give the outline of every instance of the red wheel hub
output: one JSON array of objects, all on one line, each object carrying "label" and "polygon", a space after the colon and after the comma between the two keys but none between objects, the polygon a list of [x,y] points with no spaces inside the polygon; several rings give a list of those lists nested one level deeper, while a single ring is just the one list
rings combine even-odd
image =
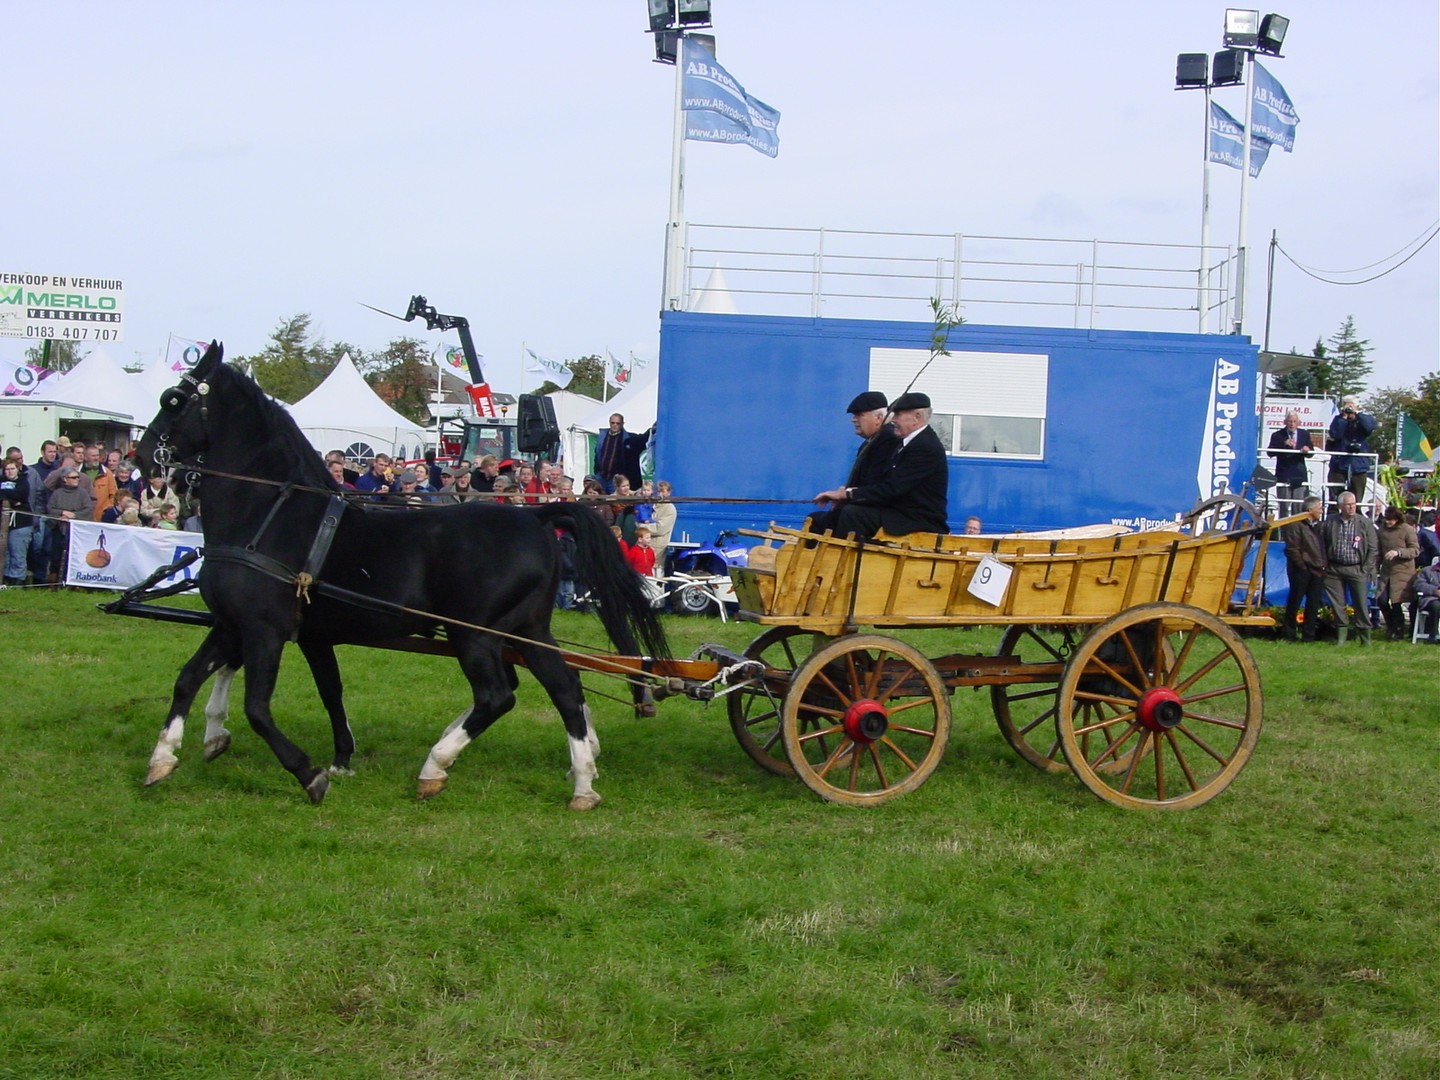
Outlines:
[{"label": "red wheel hub", "polygon": [[843,715],[842,725],[848,737],[856,743],[867,744],[872,743],[883,737],[888,729],[888,713],[880,703],[872,699],[863,699],[853,702]]},{"label": "red wheel hub", "polygon": [[1137,709],[1137,714],[1141,723],[1151,731],[1167,731],[1178,725],[1183,717],[1183,706],[1181,696],[1168,686],[1158,686],[1146,691],[1140,699]]}]

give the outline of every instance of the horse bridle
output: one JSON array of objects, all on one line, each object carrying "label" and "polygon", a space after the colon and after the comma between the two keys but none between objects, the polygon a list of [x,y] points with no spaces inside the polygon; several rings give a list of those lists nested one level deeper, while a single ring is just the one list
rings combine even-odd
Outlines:
[{"label": "horse bridle", "polygon": [[[162,394],[159,402],[161,411],[171,419],[172,425],[179,422],[198,404],[200,408],[200,417],[202,425],[208,422],[208,397],[210,386],[208,380],[197,380],[189,371],[181,374],[181,383],[168,389]],[[196,491],[200,485],[203,466],[203,453],[196,454],[194,462],[181,462],[176,460],[167,434],[160,434],[152,457],[153,463],[163,469],[179,469],[185,472],[184,479],[187,490]]]}]

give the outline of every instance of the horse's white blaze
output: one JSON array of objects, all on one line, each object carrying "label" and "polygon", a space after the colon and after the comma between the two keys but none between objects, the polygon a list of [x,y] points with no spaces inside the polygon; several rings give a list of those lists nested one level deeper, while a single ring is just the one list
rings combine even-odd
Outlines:
[{"label": "horse's white blaze", "polygon": [[228,703],[230,691],[237,669],[225,666],[217,672],[210,696],[204,709],[206,718],[205,741],[207,745],[216,740],[230,735],[224,724],[228,717]]},{"label": "horse's white blaze", "polygon": [[598,773],[589,740],[568,737],[571,760],[571,768],[568,775],[574,782],[574,797],[594,796],[592,784]]},{"label": "horse's white blaze", "polygon": [[466,708],[445,730],[441,738],[432,748],[420,773],[419,780],[443,780],[459,754],[470,741],[472,737],[464,730],[463,722],[470,714],[471,709]]},{"label": "horse's white blaze", "polygon": [[162,728],[159,739],[150,759],[151,765],[162,764],[175,765],[178,761],[178,752],[183,740],[185,720],[183,716],[175,715]]}]

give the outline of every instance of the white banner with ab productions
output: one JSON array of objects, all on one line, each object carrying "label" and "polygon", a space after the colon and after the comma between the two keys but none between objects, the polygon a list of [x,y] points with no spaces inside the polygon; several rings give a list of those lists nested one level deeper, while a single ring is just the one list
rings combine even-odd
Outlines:
[{"label": "white banner with ab productions", "polygon": [[[204,535],[198,533],[78,521],[69,524],[71,532],[69,556],[65,576],[65,585],[118,590],[127,589],[142,582],[158,569],[201,547]],[[204,560],[198,560],[157,585],[166,585],[197,576]]]}]

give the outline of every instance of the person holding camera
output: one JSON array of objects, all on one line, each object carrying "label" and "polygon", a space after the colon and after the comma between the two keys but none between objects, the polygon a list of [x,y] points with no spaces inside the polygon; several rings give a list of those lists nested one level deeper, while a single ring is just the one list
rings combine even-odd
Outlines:
[{"label": "person holding camera", "polygon": [[1346,395],[1341,400],[1340,411],[1330,424],[1328,435],[1327,449],[1332,452],[1327,480],[1331,487],[1349,491],[1359,500],[1364,498],[1366,484],[1370,475],[1373,456],[1368,439],[1378,424],[1372,415],[1360,411],[1357,396]]}]

